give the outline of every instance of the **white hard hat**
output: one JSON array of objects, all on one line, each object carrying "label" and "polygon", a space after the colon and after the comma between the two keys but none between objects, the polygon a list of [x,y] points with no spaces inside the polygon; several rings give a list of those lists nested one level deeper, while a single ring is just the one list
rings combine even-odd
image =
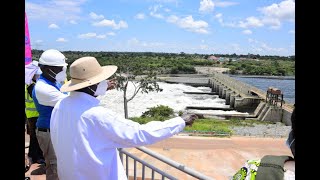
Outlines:
[{"label": "white hard hat", "polygon": [[54,49],[51,49],[44,51],[41,55],[39,59],[39,64],[53,66],[67,66],[67,63],[65,62],[66,58],[60,51]]}]

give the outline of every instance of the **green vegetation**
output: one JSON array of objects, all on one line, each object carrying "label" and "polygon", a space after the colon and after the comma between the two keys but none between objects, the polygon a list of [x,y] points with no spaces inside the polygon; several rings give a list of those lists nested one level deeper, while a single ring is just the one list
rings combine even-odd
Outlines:
[{"label": "green vegetation", "polygon": [[149,108],[149,110],[143,113],[141,117],[155,117],[159,116],[168,117],[172,116],[174,113],[173,109],[167,106],[161,105],[157,105],[159,106]]},{"label": "green vegetation", "polygon": [[230,68],[230,74],[236,74],[257,75],[265,75],[284,76],[294,76],[295,74],[295,63],[294,61],[282,60],[258,60],[260,61],[252,60],[243,60],[241,61],[236,61],[226,62],[223,66],[223,67]]},{"label": "green vegetation", "polygon": [[[71,51],[64,51],[63,54],[68,58],[67,62],[69,65],[75,60],[81,57],[88,56],[95,56],[101,65],[117,65],[119,69],[119,72],[132,73],[130,74],[141,75],[148,74],[148,72],[155,72],[158,74],[168,74],[172,73],[176,74],[180,73],[185,74],[196,73],[194,66],[212,66],[214,63],[205,59],[203,55],[194,54],[176,53],[167,53],[137,52],[93,52]],[[38,59],[43,51],[41,50],[33,50],[32,52],[34,61]]]},{"label": "green vegetation", "polygon": [[143,124],[147,123],[151,121],[163,121],[168,119],[171,117],[173,117],[174,113],[173,109],[167,106],[162,105],[158,105],[155,107],[147,108],[150,110],[143,112],[143,113],[141,117],[136,117],[130,118],[133,120],[141,124]]},{"label": "green vegetation", "polygon": [[[289,76],[295,75],[295,56],[264,56],[257,54],[238,55],[236,54],[187,54],[183,52],[179,53],[165,53],[143,52],[94,52],[72,51],[64,51],[63,53],[68,58],[67,62],[69,65],[75,60],[81,57],[88,56],[95,56],[101,65],[117,65],[119,69],[118,72],[122,72],[137,75],[146,75],[152,72],[156,74],[189,74],[196,73],[194,66],[216,66],[230,68],[230,73],[233,74],[262,75]],[[212,55],[225,58],[223,63],[216,62],[207,60],[207,58]],[[38,60],[43,50],[32,50],[33,60]]]},{"label": "green vegetation", "polygon": [[[213,135],[212,136],[224,134],[229,135],[233,135],[232,128],[236,126],[242,127],[247,126],[252,127],[256,124],[272,124],[272,122],[268,122],[253,120],[241,120],[237,119],[225,120],[210,118],[208,119],[198,119],[193,123],[192,127],[185,127],[184,132],[195,132],[195,131],[201,134],[202,133],[210,133]],[[141,124],[145,124],[151,121],[163,121],[173,117],[154,116],[156,117],[139,117],[129,118],[132,120]]]}]

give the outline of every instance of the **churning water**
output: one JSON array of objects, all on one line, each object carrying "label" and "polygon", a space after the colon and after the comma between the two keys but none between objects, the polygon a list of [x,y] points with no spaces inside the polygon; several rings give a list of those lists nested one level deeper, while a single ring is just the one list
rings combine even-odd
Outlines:
[{"label": "churning water", "polygon": [[[220,98],[216,95],[198,95],[186,94],[182,92],[211,92],[211,88],[207,87],[193,87],[188,85],[182,84],[171,84],[162,82],[158,82],[159,86],[164,90],[161,92],[155,92],[143,93],[139,92],[133,100],[128,103],[128,113],[129,117],[138,117],[142,115],[142,113],[148,110],[148,108],[154,107],[158,105],[163,105],[171,107],[177,114],[180,110],[184,111],[186,106],[197,106],[220,107],[229,107],[229,105],[225,105],[225,100]],[[111,90],[112,91],[107,91],[106,95],[99,97],[101,101],[101,105],[112,110],[117,113],[124,116],[123,91]],[[219,114],[230,113],[236,114],[240,112],[232,111],[213,110],[207,112]],[[131,97],[134,91],[134,86],[129,82],[128,92],[127,98]]]}]

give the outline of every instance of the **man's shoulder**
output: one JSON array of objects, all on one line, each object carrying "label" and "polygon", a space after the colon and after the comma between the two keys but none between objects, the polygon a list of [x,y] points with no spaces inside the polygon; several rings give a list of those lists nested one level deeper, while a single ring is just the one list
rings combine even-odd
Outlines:
[{"label": "man's shoulder", "polygon": [[61,92],[59,90],[52,85],[46,82],[47,81],[38,80],[34,86],[35,91],[37,92],[42,91],[40,92],[45,92],[58,91]]}]

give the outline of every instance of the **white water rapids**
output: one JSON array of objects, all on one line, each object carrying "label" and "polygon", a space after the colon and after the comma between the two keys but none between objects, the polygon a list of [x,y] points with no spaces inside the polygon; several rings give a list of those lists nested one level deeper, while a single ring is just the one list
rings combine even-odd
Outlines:
[{"label": "white water rapids", "polygon": [[[188,85],[182,84],[171,84],[162,82],[158,82],[159,86],[164,90],[161,92],[155,92],[143,93],[139,92],[128,104],[128,113],[129,117],[140,117],[142,113],[148,110],[148,108],[154,107],[158,105],[163,105],[168,106],[173,109],[177,114],[180,110],[184,111],[186,106],[193,106],[216,107],[229,107],[229,105],[225,105],[225,100],[220,98],[216,95],[204,95],[186,94],[182,92],[211,92],[211,89],[208,87],[193,87]],[[107,91],[106,95],[98,97],[101,101],[101,105],[112,110],[117,113],[124,116],[123,91],[111,90]],[[242,113],[235,111],[211,110],[205,110],[206,113],[219,114],[235,114]],[[127,98],[131,97],[133,93],[134,87],[132,83],[129,83],[127,94]],[[201,110],[197,110],[197,112],[204,112]]]}]

